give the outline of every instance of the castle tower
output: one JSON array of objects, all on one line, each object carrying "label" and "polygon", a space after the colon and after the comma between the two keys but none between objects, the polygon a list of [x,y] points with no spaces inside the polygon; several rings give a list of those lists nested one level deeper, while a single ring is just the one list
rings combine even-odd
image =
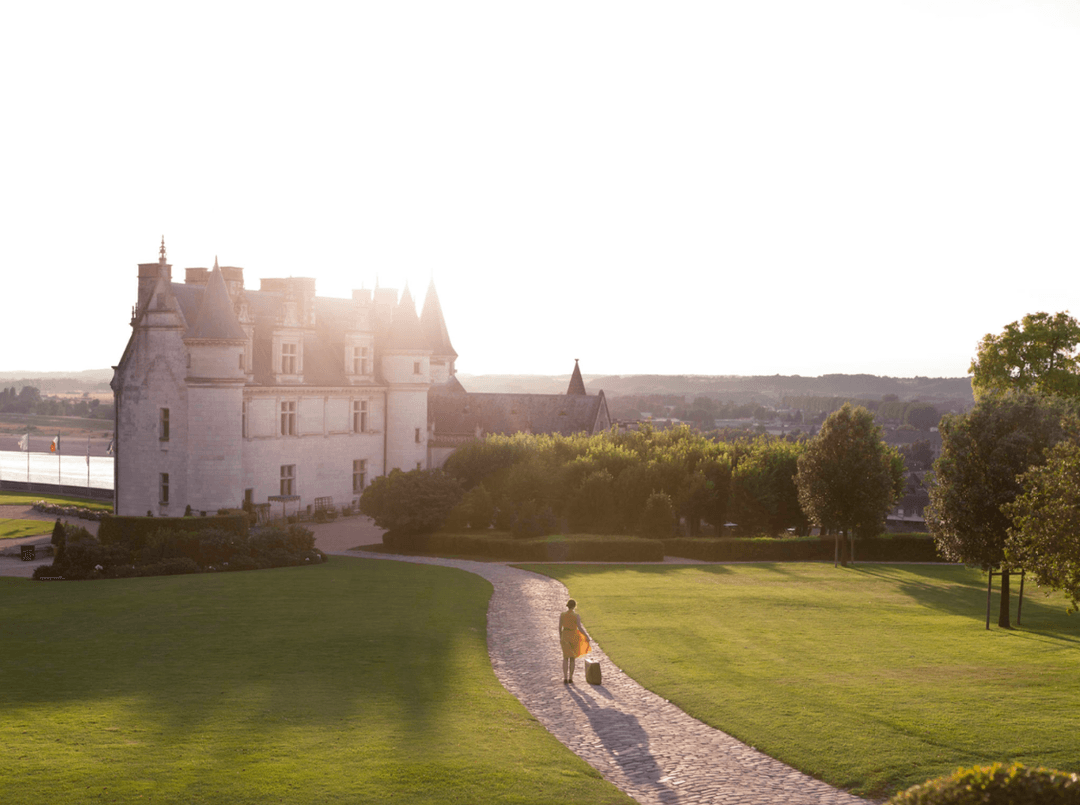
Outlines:
[{"label": "castle tower", "polygon": [[138,265],[137,301],[131,321],[132,333],[111,382],[115,406],[114,511],[122,515],[164,514],[169,512],[170,501],[175,500],[176,482],[184,476],[183,439],[170,427],[172,422],[184,422],[187,398],[183,379],[185,374],[183,337],[187,324],[171,285],[171,265],[167,262],[163,238],[158,262]]},{"label": "castle tower", "polygon": [[186,441],[186,469],[182,499],[177,501],[180,514],[186,504],[197,510],[215,511],[219,508],[239,506],[242,494],[242,429],[243,389],[247,378],[245,355],[248,337],[237,318],[224,276],[215,259],[214,269],[209,274],[195,320],[183,338],[187,356],[187,369],[184,381],[187,392]]},{"label": "castle tower", "polygon": [[428,288],[420,321],[421,327],[428,345],[431,350],[431,379],[433,384],[438,385],[446,383],[456,372],[454,363],[458,356],[451,343],[433,279]]},{"label": "castle tower", "polygon": [[431,385],[431,349],[424,335],[411,293],[407,285],[394,309],[381,354],[381,369],[387,388],[385,435],[386,473],[396,468],[408,471],[427,466],[428,419],[427,414],[427,393]]}]

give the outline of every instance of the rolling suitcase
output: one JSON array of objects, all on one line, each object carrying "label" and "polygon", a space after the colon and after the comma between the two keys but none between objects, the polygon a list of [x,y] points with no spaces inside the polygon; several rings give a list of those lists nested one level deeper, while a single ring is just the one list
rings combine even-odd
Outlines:
[{"label": "rolling suitcase", "polygon": [[602,675],[600,663],[594,659],[587,659],[584,661],[585,667],[585,676],[586,682],[592,685],[602,685]]}]

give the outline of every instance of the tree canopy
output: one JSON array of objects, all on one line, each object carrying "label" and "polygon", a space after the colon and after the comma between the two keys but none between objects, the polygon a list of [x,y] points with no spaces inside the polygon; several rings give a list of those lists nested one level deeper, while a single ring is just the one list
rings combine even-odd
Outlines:
[{"label": "tree canopy", "polygon": [[1071,600],[1070,612],[1080,610],[1080,442],[1074,436],[1057,443],[1046,454],[1046,462],[1029,470],[1022,478],[1022,492],[1002,509],[1011,522],[1006,548],[1015,562],[1034,575],[1039,585],[1065,591]]},{"label": "tree canopy", "polygon": [[946,415],[941,421],[942,451],[934,466],[936,484],[930,489],[930,505],[926,510],[927,523],[942,554],[948,559],[990,569],[1001,567],[1003,571],[999,625],[1009,628],[1009,564],[1005,553],[1010,521],[1005,507],[1019,495],[1022,488],[1019,476],[1044,462],[1046,451],[1067,435],[1063,418],[1070,407],[1063,399],[1024,395],[984,397],[967,415]]},{"label": "tree canopy", "polygon": [[817,436],[810,440],[803,454],[798,458],[796,482],[799,502],[811,521],[824,528],[840,530],[843,534],[842,561],[847,562],[847,540],[853,529],[872,529],[878,532],[888,510],[903,491],[904,465],[899,453],[882,442],[872,414],[867,409],[846,404],[827,418]]},{"label": "tree canopy", "polygon": [[1027,315],[1018,322],[1010,323],[999,335],[987,334],[979,344],[978,351],[969,368],[976,400],[989,396],[1015,393],[1054,394],[1068,396],[1080,396],[1080,379],[1077,349],[1080,344],[1080,324],[1066,312],[1051,314],[1041,312]]}]

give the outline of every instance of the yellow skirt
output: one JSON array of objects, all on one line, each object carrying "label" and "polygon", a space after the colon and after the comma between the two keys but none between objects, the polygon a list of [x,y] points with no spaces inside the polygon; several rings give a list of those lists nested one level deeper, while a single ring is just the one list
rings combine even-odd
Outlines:
[{"label": "yellow skirt", "polygon": [[585,634],[576,629],[563,629],[560,634],[562,651],[564,658],[575,658],[583,656],[591,651],[591,649],[588,639]]}]

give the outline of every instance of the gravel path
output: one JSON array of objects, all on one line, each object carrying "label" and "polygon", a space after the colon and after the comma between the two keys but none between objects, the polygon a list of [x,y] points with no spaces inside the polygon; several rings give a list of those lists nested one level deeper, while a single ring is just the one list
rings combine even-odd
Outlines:
[{"label": "gravel path", "polygon": [[713,803],[728,805],[853,805],[867,801],[841,791],[797,771],[688,716],[671,703],[646,690],[615,667],[595,642],[590,657],[600,660],[604,676],[602,686],[586,685],[580,661],[573,686],[562,684],[560,651],[556,629],[558,615],[565,607],[567,589],[558,581],[501,564],[355,552],[344,555],[455,567],[487,578],[495,586],[488,612],[488,649],[497,678],[556,738],[638,802],[671,805]]}]

